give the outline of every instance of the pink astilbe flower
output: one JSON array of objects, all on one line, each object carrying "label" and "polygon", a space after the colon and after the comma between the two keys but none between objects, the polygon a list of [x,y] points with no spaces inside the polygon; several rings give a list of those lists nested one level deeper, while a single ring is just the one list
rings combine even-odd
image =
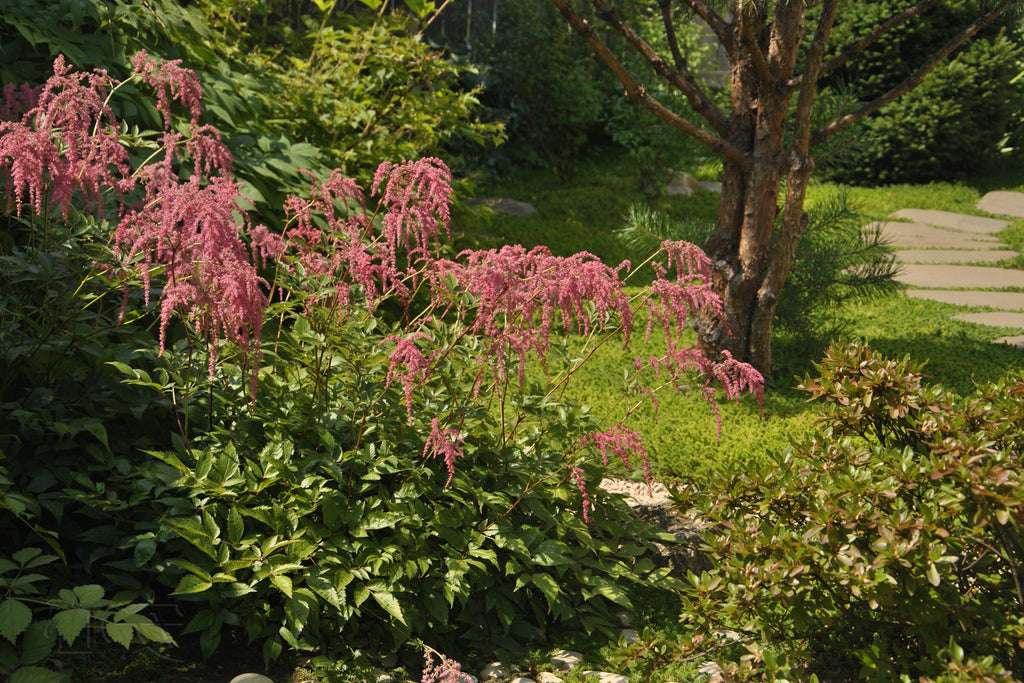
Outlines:
[{"label": "pink astilbe flower", "polygon": [[[649,338],[655,324],[659,325],[670,343],[677,341],[685,326],[688,319],[699,311],[709,309],[720,318],[725,315],[720,297],[711,288],[711,262],[701,249],[695,245],[684,242],[664,241],[661,248],[667,253],[667,268],[658,263],[653,264],[657,277],[649,286],[652,296],[647,299],[646,305],[649,315],[645,338]],[[666,279],[669,269],[675,267],[676,277],[674,281]]]},{"label": "pink astilbe flower", "polygon": [[450,239],[451,172],[441,160],[434,158],[424,158],[417,161],[394,164],[386,161],[378,167],[373,180],[372,193],[376,195],[383,189],[382,204],[387,210],[383,220],[384,249],[391,266],[396,267],[397,252],[400,246],[404,247],[412,263],[416,257],[429,257],[429,243],[439,235],[439,226],[443,226]]},{"label": "pink astilbe flower", "polygon": [[[400,164],[382,163],[375,176],[374,192],[383,191],[381,210],[383,214],[381,235],[376,235],[365,206],[363,189],[337,169],[326,182],[319,183],[312,179],[310,198],[288,197],[284,206],[290,228],[285,232],[282,258],[287,271],[308,276],[322,283],[333,282],[340,302],[347,301],[350,286],[354,285],[362,290],[372,312],[381,298],[391,295],[406,303],[411,295],[418,276],[417,264],[430,257],[429,243],[440,235],[440,224],[448,229],[451,195],[450,174],[442,162],[434,158]],[[407,256],[406,264],[401,266],[399,255],[404,250]],[[260,237],[267,245],[266,236]]]},{"label": "pink astilbe flower", "polygon": [[461,262],[437,261],[432,274],[434,303],[443,309],[459,310],[460,297],[467,296],[474,304],[470,325],[472,332],[489,346],[497,371],[496,381],[506,377],[505,356],[510,354],[518,358],[520,383],[524,377],[526,358],[532,351],[543,365],[548,350],[552,327],[558,322],[583,334],[599,329],[613,318],[619,322],[627,339],[632,323],[632,311],[618,275],[619,271],[628,267],[628,261],[615,268],[608,267],[592,255],[582,252],[569,257],[555,257],[544,247],[536,247],[528,251],[519,244],[488,251],[467,251],[460,254]]},{"label": "pink astilbe flower", "polygon": [[[364,288],[371,310],[379,291],[377,277],[378,273],[367,250],[364,238],[369,230],[369,220],[364,209],[362,188],[353,179],[345,177],[337,168],[325,182],[318,182],[309,171],[301,171],[312,180],[309,199],[293,196],[287,197],[283,206],[289,227],[279,243],[272,246],[286,271],[301,278],[306,285],[317,283],[323,286],[332,282],[338,310],[346,306],[349,299],[349,289],[352,279]],[[261,248],[270,248],[269,236],[260,234]],[[319,293],[309,292],[311,305],[322,299]],[[355,211],[348,211],[350,205],[355,205]]]},{"label": "pink astilbe flower", "polygon": [[570,466],[570,477],[578,487],[582,497],[582,511],[584,522],[589,524],[590,520],[589,512],[592,506],[586,487],[586,483],[583,470],[575,466]]},{"label": "pink astilbe flower", "polygon": [[464,683],[470,679],[461,673],[461,665],[454,660],[439,654],[439,662],[435,664],[432,650],[427,649],[424,654],[425,664],[420,683]]},{"label": "pink astilbe flower", "polygon": [[161,294],[160,350],[164,348],[169,320],[175,312],[184,313],[197,333],[204,337],[209,347],[209,371],[212,380],[218,342],[225,338],[238,344],[253,373],[267,300],[263,290],[267,283],[257,275],[241,236],[244,225],[237,221],[237,202],[240,197],[238,184],[222,178],[217,178],[204,187],[196,175],[184,183],[165,186],[151,202],[125,216],[115,234],[115,253],[127,261],[137,260],[141,266],[145,298],[148,305],[153,273],[161,271],[166,281]]},{"label": "pink astilbe flower", "polygon": [[149,57],[144,50],[131,57],[134,71],[146,83],[154,89],[157,99],[157,109],[163,114],[165,128],[169,128],[171,123],[171,100],[178,100],[189,110],[193,127],[197,126],[202,112],[202,88],[194,71],[181,67],[181,60],[161,61]]},{"label": "pink astilbe flower", "polygon": [[198,127],[193,126],[186,144],[186,148],[193,161],[193,170],[195,175],[231,177],[233,170],[233,159],[230,151],[223,142],[220,134],[213,126],[206,125]]},{"label": "pink astilbe flower", "polygon": [[[126,150],[118,141],[118,122],[103,100],[113,81],[102,69],[91,73],[73,72],[61,55],[54,61],[54,72],[39,92],[36,104],[17,121],[0,121],[0,169],[5,178],[9,211],[12,201],[20,215],[25,195],[37,213],[44,213],[46,204],[59,207],[63,215],[67,216],[74,192],[79,189],[87,201],[93,200],[102,211],[101,187],[113,188],[119,199],[134,186]],[[26,98],[31,95],[23,89],[19,97]]]},{"label": "pink astilbe flower", "polygon": [[642,436],[634,430],[628,429],[619,424],[606,431],[593,433],[583,438],[582,445],[594,445],[598,450],[602,457],[603,464],[607,466],[609,458],[609,452],[619,457],[627,469],[632,469],[631,456],[640,459],[643,467],[646,482],[650,485],[653,479],[649,462],[649,455],[643,443]]},{"label": "pink astilbe flower", "polygon": [[385,390],[389,387],[395,375],[398,375],[403,386],[405,401],[410,424],[412,420],[412,395],[414,390],[425,382],[430,373],[433,354],[426,357],[416,343],[416,339],[431,339],[427,333],[420,331],[405,337],[391,336],[384,338],[383,343],[395,341],[396,345],[390,356],[390,361],[385,384]]},{"label": "pink astilbe flower", "polygon": [[721,360],[715,361],[710,359],[697,348],[690,346],[680,346],[670,343],[665,356],[635,360],[634,367],[638,370],[648,367],[653,369],[656,379],[664,372],[668,374],[668,380],[680,391],[684,380],[695,372],[704,379],[700,388],[702,395],[714,413],[718,438],[721,438],[722,424],[721,414],[716,401],[717,390],[713,382],[717,382],[723,387],[725,396],[728,400],[738,400],[741,393],[748,391],[757,395],[759,406],[763,407],[764,385],[763,376],[749,364],[735,360],[729,351],[723,351]]},{"label": "pink astilbe flower", "polygon": [[443,457],[449,475],[445,485],[447,487],[453,479],[455,471],[455,463],[457,459],[464,456],[464,452],[460,444],[466,443],[461,436],[458,429],[442,429],[437,418],[432,418],[431,423],[431,431],[427,438],[423,453],[424,457],[430,456],[435,457],[439,455]]}]

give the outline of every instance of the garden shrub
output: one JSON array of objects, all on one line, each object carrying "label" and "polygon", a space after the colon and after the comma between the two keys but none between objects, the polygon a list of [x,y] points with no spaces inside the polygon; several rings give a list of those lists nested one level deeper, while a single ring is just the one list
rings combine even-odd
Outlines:
[{"label": "garden shrub", "polygon": [[689,578],[692,587],[685,593],[683,618],[697,630],[682,657],[705,651],[721,663],[728,681],[850,677],[875,680],[1010,681],[1024,662],[1024,599],[1021,594],[1024,510],[1020,477],[1024,442],[1024,379],[1014,376],[978,389],[975,395],[962,398],[924,382],[919,363],[886,359],[863,347],[851,344],[831,348],[817,368],[821,376],[804,380],[803,389],[822,402],[816,434],[779,455],[771,470],[733,473],[714,489],[688,492],[678,501],[709,521],[704,547],[714,569]]},{"label": "garden shrub", "polygon": [[[6,538],[42,540],[68,559],[51,581],[62,589],[88,576],[120,606],[174,599],[189,610],[182,636],[196,634],[204,655],[213,654],[227,632],[261,644],[268,661],[287,647],[335,655],[390,641],[448,648],[455,639],[511,647],[559,622],[612,631],[611,606],[629,607],[625,584],[674,585],[645,555],[653,539],[672,540],[633,518],[622,500],[597,487],[610,456],[647,470],[646,450],[626,420],[652,394],[649,384],[697,388],[713,407],[717,384],[728,397],[762,389],[758,373],[730,358],[711,360],[681,342],[687,317],[699,307],[721,308],[710,288],[708,259],[693,244],[665,241],[655,281],[637,297],[624,292],[621,273],[586,253],[557,258],[541,247],[450,253],[444,244],[453,196],[449,169],[437,159],[381,164],[368,192],[339,170],[322,180],[305,173],[306,192],[286,198],[278,231],[253,221],[219,132],[202,122],[202,92],[194,71],[140,53],[132,58],[134,87],[155,92],[162,131],[132,132],[107,104],[111,92],[126,87],[104,72],[79,73],[59,58],[43,89],[6,90],[7,104],[24,103],[0,127],[0,168],[8,196],[3,258],[19,266],[4,277],[2,361],[28,382],[62,381],[60,396],[42,401],[7,388],[1,446],[9,460],[0,528]],[[598,415],[561,398],[562,390],[595,347],[628,339],[639,309],[665,339],[666,352],[634,363],[620,415]],[[59,348],[51,349],[34,320],[53,292],[67,301],[49,311]],[[0,632],[14,644],[25,611],[16,607],[0,613]],[[123,334],[123,344],[77,356],[78,347]],[[564,351],[569,333],[586,338],[582,358]],[[527,362],[542,366],[544,381],[525,382]],[[65,270],[41,271],[32,258],[60,262]],[[136,149],[152,140],[162,141],[142,163]],[[126,385],[111,391],[110,372],[122,374]],[[160,414],[158,426],[128,416]]]},{"label": "garden shrub", "polygon": [[[870,185],[939,180],[976,172],[997,157],[1011,121],[1024,102],[1019,83],[1015,83],[1021,51],[1021,41],[1009,18],[975,39],[926,77],[922,85],[863,122],[856,131],[857,141],[821,164],[825,175],[838,181]],[[884,93],[901,81],[908,67],[915,67],[947,40],[978,11],[978,0],[954,0],[943,2],[903,28],[870,45],[862,56],[850,61],[830,75],[830,87],[865,103]],[[886,19],[913,4],[904,0],[845,3],[839,10],[830,50],[836,54]]]}]

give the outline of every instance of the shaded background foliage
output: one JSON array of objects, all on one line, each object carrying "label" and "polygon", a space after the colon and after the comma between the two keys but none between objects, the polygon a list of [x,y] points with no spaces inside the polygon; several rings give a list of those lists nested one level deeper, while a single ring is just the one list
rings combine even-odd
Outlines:
[{"label": "shaded background foliage", "polygon": [[[823,165],[824,176],[844,182],[872,185],[954,178],[980,171],[996,159],[1011,124],[1024,106],[1024,92],[1015,78],[1021,71],[1022,36],[1017,17],[1007,15],[938,66],[921,86],[868,119],[851,134],[857,139]],[[955,34],[955,28],[977,12],[980,3],[975,0],[951,0],[940,5],[869,47],[860,58],[852,60],[829,75],[829,87],[856,101],[868,101],[895,86],[907,65],[919,65],[928,54]],[[908,0],[885,0],[878,2],[843,3],[839,8],[829,52],[833,55],[894,14],[913,5]]]}]

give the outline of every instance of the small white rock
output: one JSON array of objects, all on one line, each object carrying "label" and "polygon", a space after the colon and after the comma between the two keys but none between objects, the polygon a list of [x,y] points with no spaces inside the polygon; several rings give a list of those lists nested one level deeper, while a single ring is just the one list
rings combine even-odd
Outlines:
[{"label": "small white rock", "polygon": [[390,673],[382,672],[377,675],[375,679],[375,683],[396,683],[395,679]]},{"label": "small white rock", "polygon": [[537,683],[563,683],[563,679],[550,672],[542,672],[537,675]]},{"label": "small white rock", "polygon": [[699,673],[710,676],[717,676],[723,673],[723,671],[719,665],[712,661],[706,661],[698,665],[697,669]]},{"label": "small white rock", "polygon": [[549,663],[559,671],[568,671],[578,664],[583,656],[582,653],[565,650],[560,650],[552,655]]},{"label": "small white rock", "polygon": [[597,676],[599,683],[629,683],[629,679],[625,676],[619,674],[596,671],[583,671],[584,675],[589,676]]},{"label": "small white rock", "polygon": [[532,679],[524,677],[516,677],[511,679],[510,683],[537,683]]},{"label": "small white rock", "polygon": [[273,683],[272,679],[264,675],[256,673],[244,673],[231,679],[230,683]]},{"label": "small white rock", "polygon": [[624,640],[626,644],[632,644],[638,642],[639,638],[638,634],[636,630],[629,628],[625,628],[620,633],[620,637]]},{"label": "small white rock", "polygon": [[508,677],[510,674],[509,670],[500,662],[494,662],[485,666],[480,673],[480,679],[483,680],[498,679]]}]

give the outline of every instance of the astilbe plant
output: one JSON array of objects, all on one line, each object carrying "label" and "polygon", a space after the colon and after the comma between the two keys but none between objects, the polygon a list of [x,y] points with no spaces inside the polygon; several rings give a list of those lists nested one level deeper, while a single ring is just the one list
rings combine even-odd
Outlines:
[{"label": "astilbe plant", "polygon": [[[0,157],[13,207],[69,206],[73,186],[94,202],[108,188],[124,199],[106,272],[141,285],[145,306],[158,295],[158,347],[165,356],[164,382],[127,368],[132,381],[169,397],[187,394],[195,341],[206,342],[207,423],[179,420],[177,448],[152,453],[159,462],[144,473],[161,513],[136,520],[135,562],[158,573],[173,597],[198,603],[187,631],[198,632],[206,655],[217,648],[223,627],[237,625],[273,659],[285,644],[301,650],[331,645],[340,632],[355,636],[383,628],[401,642],[419,634],[451,631],[449,617],[508,636],[526,620],[540,629],[547,619],[578,620],[588,629],[603,625],[598,597],[629,606],[618,581],[666,581],[622,535],[652,536],[627,517],[622,503],[596,487],[610,453],[651,473],[641,436],[626,424],[631,413],[599,420],[559,397],[581,362],[563,359],[552,369],[552,339],[578,333],[589,353],[615,338],[628,345],[636,316],[646,314],[667,339],[664,356],[636,360],[636,378],[679,389],[692,377],[713,407],[715,382],[733,399],[742,391],[761,392],[762,380],[751,367],[728,358],[710,359],[680,341],[686,322],[699,310],[722,312],[708,285],[708,261],[694,245],[666,241],[655,283],[632,297],[622,286],[628,262],[612,268],[587,253],[557,258],[544,248],[507,247],[443,257],[441,238],[450,236],[451,175],[444,163],[433,158],[380,165],[369,192],[339,172],[311,181],[308,196],[287,198],[281,232],[250,223],[226,150],[215,129],[201,125],[201,90],[194,74],[175,62],[158,62],[143,54],[134,59],[136,78],[155,88],[164,123],[160,151],[131,173],[102,95],[118,86],[104,74],[75,75],[62,62]],[[100,136],[64,138],[45,106],[60,92],[62,113],[86,110]],[[174,316],[185,320],[187,349],[171,344],[169,327]],[[528,363],[538,361],[547,381],[539,390],[526,387]],[[184,136],[168,111],[179,104],[188,112]],[[68,134],[87,129],[83,114],[64,124]],[[11,91],[10,112],[22,106],[28,91]],[[18,136],[42,142],[15,146]]]}]

